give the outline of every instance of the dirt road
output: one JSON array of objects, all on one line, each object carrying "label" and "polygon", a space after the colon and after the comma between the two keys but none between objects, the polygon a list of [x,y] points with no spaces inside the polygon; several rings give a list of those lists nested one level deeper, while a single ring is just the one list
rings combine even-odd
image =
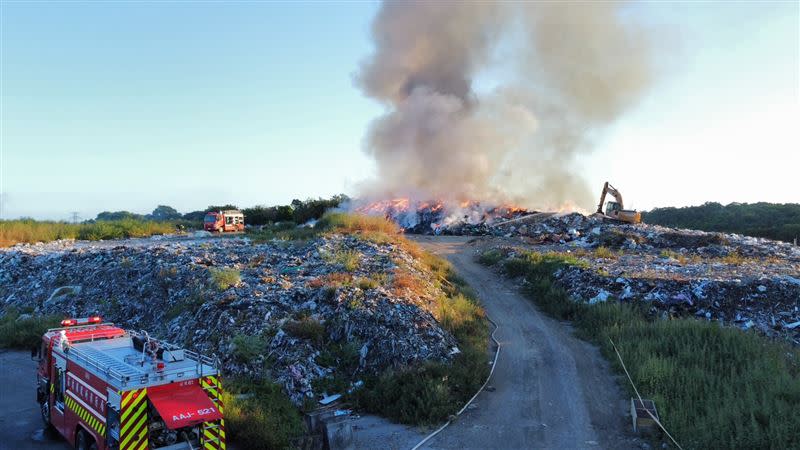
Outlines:
[{"label": "dirt road", "polygon": [[474,408],[468,409],[451,425],[427,443],[425,448],[438,449],[468,448],[477,449],[499,448],[510,449],[535,448],[563,449],[598,448],[621,449],[638,447],[636,439],[628,434],[629,420],[625,414],[627,403],[607,363],[595,347],[574,337],[568,325],[552,319],[537,311],[532,302],[520,295],[512,284],[475,262],[475,254],[488,242],[465,237],[422,237],[415,239],[427,249],[448,259],[477,292],[487,312],[499,326],[495,335],[501,346],[501,353],[490,385],[495,389],[482,392],[476,399]]}]

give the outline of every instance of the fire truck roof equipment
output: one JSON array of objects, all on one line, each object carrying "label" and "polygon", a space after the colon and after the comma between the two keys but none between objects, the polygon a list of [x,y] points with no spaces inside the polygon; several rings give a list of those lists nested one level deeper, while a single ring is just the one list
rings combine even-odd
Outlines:
[{"label": "fire truck roof equipment", "polygon": [[80,362],[91,372],[118,390],[125,390],[133,388],[148,387],[182,381],[194,378],[219,374],[217,364],[212,358],[151,338],[147,342],[153,343],[158,350],[159,357],[154,359],[151,355],[146,355],[141,346],[137,347],[137,342],[145,342],[145,336],[135,331],[122,329],[110,324],[95,324],[84,326],[73,326],[49,329],[60,346],[62,330],[69,343],[64,352],[69,354],[69,358]]}]

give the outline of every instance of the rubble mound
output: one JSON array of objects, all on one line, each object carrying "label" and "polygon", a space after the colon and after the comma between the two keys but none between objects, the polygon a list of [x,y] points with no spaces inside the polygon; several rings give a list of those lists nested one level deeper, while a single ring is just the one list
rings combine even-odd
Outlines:
[{"label": "rubble mound", "polygon": [[[311,382],[334,372],[335,361],[321,357],[330,343],[346,344],[357,351],[358,372],[371,373],[430,360],[445,361],[455,352],[456,341],[432,316],[431,300],[443,294],[429,279],[427,269],[397,244],[371,242],[348,235],[329,235],[304,242],[252,244],[245,239],[154,240],[146,244],[121,241],[111,245],[63,242],[19,246],[0,250],[0,297],[6,306],[37,314],[55,314],[76,317],[98,314],[128,328],[146,330],[161,338],[220,358],[224,373],[237,375],[268,376],[282,384],[296,403],[314,395]],[[414,280],[413,289],[393,282],[399,273]]]},{"label": "rubble mound", "polygon": [[[567,252],[589,263],[559,270],[554,276],[574,299],[594,303],[615,299],[626,302],[646,302],[654,315],[665,317],[690,315],[745,329],[755,329],[765,335],[784,338],[800,345],[800,247],[788,243],[733,234],[715,233],[642,224],[633,225],[607,221],[595,216],[575,214],[541,216],[498,226],[496,234],[517,237],[537,251]],[[519,247],[509,246],[501,250],[506,254],[513,255]]]}]

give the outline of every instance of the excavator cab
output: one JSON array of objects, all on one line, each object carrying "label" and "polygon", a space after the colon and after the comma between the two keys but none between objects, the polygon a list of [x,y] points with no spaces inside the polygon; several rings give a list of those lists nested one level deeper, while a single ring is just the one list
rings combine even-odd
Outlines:
[{"label": "excavator cab", "polygon": [[621,209],[621,208],[618,202],[616,202],[610,201],[606,203],[606,208],[605,215],[612,217],[615,217],[617,214]]}]

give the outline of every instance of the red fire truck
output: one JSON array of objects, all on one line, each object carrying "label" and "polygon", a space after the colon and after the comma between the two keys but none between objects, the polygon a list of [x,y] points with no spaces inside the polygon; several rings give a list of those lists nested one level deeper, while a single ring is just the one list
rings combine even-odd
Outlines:
[{"label": "red fire truck", "polygon": [[39,357],[37,398],[45,424],[55,429],[77,450],[142,450],[146,449],[179,450],[189,449],[225,450],[225,426],[223,416],[222,390],[217,363],[209,357],[151,338],[147,333],[125,330],[110,323],[103,323],[100,317],[62,320],[62,327],[50,329],[43,335],[41,346],[33,351]]},{"label": "red fire truck", "polygon": [[204,230],[208,231],[231,232],[244,231],[244,216],[242,212],[237,210],[223,210],[225,211],[212,212],[208,212],[204,219]]}]

